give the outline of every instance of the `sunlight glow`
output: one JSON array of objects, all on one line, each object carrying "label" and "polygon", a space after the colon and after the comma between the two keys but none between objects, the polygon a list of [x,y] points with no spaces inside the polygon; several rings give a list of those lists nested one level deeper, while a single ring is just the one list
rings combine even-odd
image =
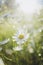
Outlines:
[{"label": "sunlight glow", "polygon": [[21,11],[26,14],[32,14],[36,11],[39,10],[40,5],[39,7],[37,0],[16,0],[16,2],[19,6],[18,5],[18,10]]}]

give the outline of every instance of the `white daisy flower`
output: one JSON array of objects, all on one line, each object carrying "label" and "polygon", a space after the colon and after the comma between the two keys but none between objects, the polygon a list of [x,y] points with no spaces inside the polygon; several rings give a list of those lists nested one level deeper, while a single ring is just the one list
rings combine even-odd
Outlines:
[{"label": "white daisy flower", "polygon": [[21,51],[23,48],[20,46],[16,46],[18,47],[13,47],[13,50],[16,51]]},{"label": "white daisy flower", "polygon": [[12,37],[14,42],[15,40],[17,43],[18,44],[23,44],[26,40],[27,42],[27,40],[29,37],[29,33],[28,33],[22,29],[20,29],[18,30],[16,35]]},{"label": "white daisy flower", "polygon": [[0,59],[0,65],[4,65],[4,63],[1,57]]},{"label": "white daisy flower", "polygon": [[1,42],[0,41],[0,45],[2,45],[8,43],[10,40],[11,39],[7,39],[5,40]]}]

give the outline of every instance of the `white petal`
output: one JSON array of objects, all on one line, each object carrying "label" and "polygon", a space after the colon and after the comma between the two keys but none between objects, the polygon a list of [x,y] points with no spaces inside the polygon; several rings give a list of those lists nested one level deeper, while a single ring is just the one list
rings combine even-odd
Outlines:
[{"label": "white petal", "polygon": [[0,65],[4,65],[4,63],[1,57],[0,59]]},{"label": "white petal", "polygon": [[21,51],[23,49],[19,46],[16,47],[12,49],[15,51]]},{"label": "white petal", "polygon": [[24,39],[20,40],[19,41],[18,39],[17,44],[20,44],[18,45],[24,44]]},{"label": "white petal", "polygon": [[1,44],[7,44],[5,43],[9,42],[10,39],[7,39],[1,42],[0,43]]}]

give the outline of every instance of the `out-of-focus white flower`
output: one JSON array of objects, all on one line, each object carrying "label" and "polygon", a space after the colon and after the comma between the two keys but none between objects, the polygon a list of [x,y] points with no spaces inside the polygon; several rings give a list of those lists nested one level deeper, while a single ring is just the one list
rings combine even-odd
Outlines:
[{"label": "out-of-focus white flower", "polygon": [[32,47],[30,46],[28,46],[29,53],[34,53],[34,51]]},{"label": "out-of-focus white flower", "polygon": [[6,54],[12,55],[11,54],[14,52],[10,49],[6,49]]},{"label": "out-of-focus white flower", "polygon": [[11,39],[7,39],[5,40],[1,42],[0,41],[0,45],[2,45],[8,43],[10,40]]},{"label": "out-of-focus white flower", "polygon": [[40,52],[38,55],[39,56],[41,56]]},{"label": "out-of-focus white flower", "polygon": [[13,50],[16,51],[21,51],[23,48],[20,46],[16,46],[18,47],[13,47]]},{"label": "out-of-focus white flower", "polygon": [[32,48],[30,48],[29,51],[31,53],[33,53],[34,52]]},{"label": "out-of-focus white flower", "polygon": [[12,37],[14,42],[15,40],[17,43],[18,44],[23,44],[26,40],[27,42],[27,40],[29,37],[29,33],[28,33],[22,29],[20,29],[18,30],[16,35]]},{"label": "out-of-focus white flower", "polygon": [[4,63],[1,57],[0,59],[0,65],[4,65]]}]

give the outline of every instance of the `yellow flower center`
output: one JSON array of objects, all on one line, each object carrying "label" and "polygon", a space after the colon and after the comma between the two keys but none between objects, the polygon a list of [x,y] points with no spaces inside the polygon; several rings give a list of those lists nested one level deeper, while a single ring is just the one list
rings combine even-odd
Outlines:
[{"label": "yellow flower center", "polygon": [[23,39],[24,37],[23,33],[22,35],[21,33],[18,37],[19,39]]}]

